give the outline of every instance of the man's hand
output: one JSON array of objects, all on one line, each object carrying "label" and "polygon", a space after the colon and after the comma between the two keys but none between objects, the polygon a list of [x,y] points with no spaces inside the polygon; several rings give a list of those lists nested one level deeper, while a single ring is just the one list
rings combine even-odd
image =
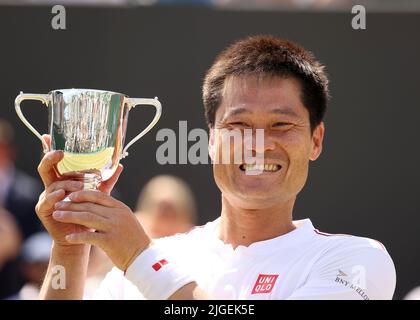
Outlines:
[{"label": "man's hand", "polygon": [[[83,230],[75,230],[65,238],[68,243],[75,244],[90,244],[102,248],[117,267],[122,270],[126,270],[138,255],[150,245],[151,241],[130,208],[123,203],[100,191],[83,190],[71,193],[69,197],[72,202],[59,202],[55,204],[55,210],[52,216],[54,220],[58,223],[83,226]],[[93,228],[96,232],[91,231]]]},{"label": "man's hand", "polygon": [[[83,183],[78,181],[64,180],[58,176],[54,167],[64,156],[63,151],[51,151],[45,154],[38,167],[38,171],[44,184],[45,190],[40,196],[37,204],[35,210],[39,218],[53,239],[56,245],[63,246],[73,246],[75,245],[65,240],[66,235],[86,231],[87,229],[83,226],[59,222],[51,217],[56,203],[66,198],[66,194],[83,189]],[[98,189],[106,193],[110,193],[123,169],[120,165],[114,175],[107,181],[100,184]],[[44,134],[43,139],[50,147],[50,136]]]}]

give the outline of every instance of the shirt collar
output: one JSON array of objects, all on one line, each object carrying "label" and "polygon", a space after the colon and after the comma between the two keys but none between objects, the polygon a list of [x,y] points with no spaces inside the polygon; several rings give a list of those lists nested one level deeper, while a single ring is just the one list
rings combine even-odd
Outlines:
[{"label": "shirt collar", "polygon": [[294,230],[282,235],[271,239],[255,242],[246,247],[246,246],[239,245],[234,251],[232,246],[223,242],[219,237],[219,230],[221,218],[219,217],[211,223],[209,236],[212,238],[212,242],[216,247],[235,252],[240,252],[252,254],[264,254],[284,248],[296,246],[314,237],[314,226],[309,218],[293,221],[296,227]]}]

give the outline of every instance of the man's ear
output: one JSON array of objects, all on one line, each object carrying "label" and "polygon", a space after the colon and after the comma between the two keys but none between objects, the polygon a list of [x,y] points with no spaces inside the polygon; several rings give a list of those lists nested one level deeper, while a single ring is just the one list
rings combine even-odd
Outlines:
[{"label": "man's ear", "polygon": [[215,142],[214,129],[210,127],[209,130],[209,140],[208,149],[209,155],[212,161],[213,162],[214,162],[215,156]]},{"label": "man's ear", "polygon": [[309,159],[313,161],[315,161],[320,155],[322,151],[323,141],[325,130],[324,122],[321,122],[314,130],[312,136],[311,151]]}]

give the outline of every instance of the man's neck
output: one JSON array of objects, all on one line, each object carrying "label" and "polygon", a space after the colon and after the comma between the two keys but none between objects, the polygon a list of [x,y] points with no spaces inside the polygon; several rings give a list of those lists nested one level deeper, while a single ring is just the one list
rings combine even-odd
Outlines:
[{"label": "man's neck", "polygon": [[219,232],[219,237],[224,243],[231,244],[234,249],[239,245],[248,246],[255,242],[271,239],[287,233],[295,229],[292,219],[292,214],[295,198],[281,205],[278,204],[274,207],[269,207],[262,209],[246,209],[233,206],[227,198],[222,195],[222,205],[221,220]]}]

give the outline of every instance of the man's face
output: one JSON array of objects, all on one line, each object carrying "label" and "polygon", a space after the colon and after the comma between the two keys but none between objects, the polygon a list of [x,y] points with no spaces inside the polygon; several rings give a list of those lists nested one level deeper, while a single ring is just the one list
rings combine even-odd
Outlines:
[{"label": "man's face", "polygon": [[[271,206],[293,200],[303,187],[307,178],[309,160],[315,160],[321,152],[324,127],[322,122],[311,134],[309,115],[301,100],[301,90],[299,82],[293,78],[267,77],[263,78],[251,77],[234,78],[227,79],[223,93],[223,98],[215,117],[215,127],[211,131],[209,150],[213,159],[222,153],[223,145],[231,142],[230,155],[232,163],[228,164],[213,164],[215,181],[225,197],[235,206],[248,209],[257,209]],[[244,148],[249,148],[253,155],[260,154],[264,156],[265,169],[262,173],[255,175],[247,174],[247,167],[242,163],[233,163],[233,152],[245,152]],[[233,147],[233,139],[228,138],[228,131],[252,129],[253,137],[252,143],[246,144],[244,139]],[[264,144],[262,148],[255,142],[255,129],[264,129]]]}]

